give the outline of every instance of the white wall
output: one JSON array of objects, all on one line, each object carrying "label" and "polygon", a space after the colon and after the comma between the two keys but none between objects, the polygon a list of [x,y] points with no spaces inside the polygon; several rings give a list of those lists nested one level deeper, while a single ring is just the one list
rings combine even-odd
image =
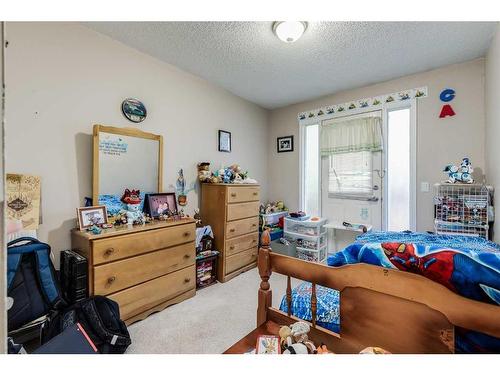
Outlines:
[{"label": "white wall", "polygon": [[486,58],[486,69],[485,90],[486,112],[486,159],[487,165],[486,170],[489,183],[496,187],[497,190],[495,196],[496,218],[494,229],[494,241],[500,242],[500,149],[499,145],[500,139],[500,47],[500,25],[499,25]]},{"label": "white wall", "polygon": [[[442,181],[445,176],[441,171],[446,164],[459,162],[463,156],[469,156],[476,170],[476,175],[484,174],[485,164],[484,74],[484,58],[400,78],[366,87],[350,90],[315,100],[293,105],[272,111],[270,115],[269,146],[269,200],[282,199],[293,209],[298,209],[299,201],[299,131],[297,113],[320,107],[395,92],[405,89],[427,86],[429,97],[418,100],[417,117],[417,231],[433,230],[433,192],[419,192],[420,182],[426,181],[432,184]],[[456,112],[456,116],[443,119],[438,118],[442,104],[439,99],[440,90],[449,87],[456,89],[456,98],[450,103]],[[296,151],[292,153],[276,153],[276,137],[294,135],[295,139]]]},{"label": "white wall", "polygon": [[[262,184],[262,200],[267,199],[267,111],[201,79],[126,46],[76,23],[8,23],[7,27],[8,47],[6,56],[8,105],[6,134],[7,138],[7,172],[39,175],[42,179],[42,205],[43,223],[38,230],[41,240],[48,241],[56,253],[70,247],[70,229],[75,226],[75,209],[83,204],[83,198],[91,195],[92,163],[92,125],[96,123],[126,127],[137,126],[144,131],[162,134],[164,138],[164,189],[175,183],[178,168],[183,167],[188,184],[196,180],[196,162],[210,161],[214,167],[238,163]],[[148,111],[148,118],[138,126],[124,119],[120,109],[121,101],[127,97],[134,97],[144,101]],[[233,153],[221,153],[217,151],[217,129],[232,131]],[[197,192],[190,192],[187,212],[191,213],[198,204]]]}]

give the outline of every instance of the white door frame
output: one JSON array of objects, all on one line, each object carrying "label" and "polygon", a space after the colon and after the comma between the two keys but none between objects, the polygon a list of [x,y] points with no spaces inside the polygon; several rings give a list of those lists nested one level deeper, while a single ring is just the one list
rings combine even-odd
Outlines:
[{"label": "white door frame", "polygon": [[[304,211],[305,207],[304,193],[305,191],[304,183],[305,169],[305,130],[307,125],[319,125],[321,135],[321,125],[323,121],[333,119],[382,111],[384,146],[387,143],[386,136],[388,112],[398,109],[410,108],[410,209],[410,230],[416,231],[416,203],[417,191],[416,182],[417,126],[417,99],[411,99],[411,100],[388,103],[384,103],[381,107],[368,109],[362,108],[351,110],[347,113],[335,113],[322,116],[320,119],[315,118],[299,120],[299,176],[300,180],[299,187],[299,208]],[[385,179],[382,179],[382,226],[384,230],[387,228],[387,192]],[[318,146],[319,158],[318,169],[319,173],[318,190],[318,205],[319,215],[322,215],[322,184],[321,151]],[[383,151],[383,170],[385,170],[387,163],[387,153]]]}]

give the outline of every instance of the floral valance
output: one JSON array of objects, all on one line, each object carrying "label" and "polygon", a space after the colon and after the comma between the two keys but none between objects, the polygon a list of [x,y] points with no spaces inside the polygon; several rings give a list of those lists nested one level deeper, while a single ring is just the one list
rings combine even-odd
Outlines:
[{"label": "floral valance", "polygon": [[328,120],[323,122],[321,128],[321,155],[323,156],[348,152],[367,151],[373,152],[382,150],[382,144],[381,117],[365,117],[342,120]]}]

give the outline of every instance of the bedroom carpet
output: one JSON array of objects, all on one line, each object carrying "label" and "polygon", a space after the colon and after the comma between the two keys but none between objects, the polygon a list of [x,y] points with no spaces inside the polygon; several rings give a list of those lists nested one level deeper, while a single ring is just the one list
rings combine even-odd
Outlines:
[{"label": "bedroom carpet", "polygon": [[[132,343],[126,353],[131,354],[175,354],[179,353],[214,354],[221,353],[256,327],[257,293],[261,281],[256,267],[223,284],[219,283],[198,291],[194,297],[157,313],[151,315],[143,321],[136,322],[129,327]],[[271,287],[273,291],[273,306],[278,307],[286,288],[286,277],[278,274],[273,274],[270,279]],[[293,286],[300,281],[294,280]]]}]

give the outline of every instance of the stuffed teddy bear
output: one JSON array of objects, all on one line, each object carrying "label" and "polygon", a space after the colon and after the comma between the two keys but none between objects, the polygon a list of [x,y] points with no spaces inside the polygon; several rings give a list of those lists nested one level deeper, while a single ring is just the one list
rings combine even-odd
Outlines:
[{"label": "stuffed teddy bear", "polygon": [[209,169],[210,163],[208,162],[202,162],[197,164],[198,174],[198,178],[200,182],[212,182],[212,174]]}]

